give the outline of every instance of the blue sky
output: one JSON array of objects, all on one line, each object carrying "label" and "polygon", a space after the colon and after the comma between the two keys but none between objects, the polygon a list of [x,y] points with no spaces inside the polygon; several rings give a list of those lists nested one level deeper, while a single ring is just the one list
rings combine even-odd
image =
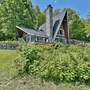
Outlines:
[{"label": "blue sky", "polygon": [[52,4],[52,5],[55,9],[59,8],[63,9],[61,8],[68,8],[66,7],[71,8],[77,11],[77,13],[78,11],[81,17],[85,18],[88,12],[90,12],[90,0],[32,0],[33,5],[39,5],[40,9],[43,11],[46,7],[48,4]]}]

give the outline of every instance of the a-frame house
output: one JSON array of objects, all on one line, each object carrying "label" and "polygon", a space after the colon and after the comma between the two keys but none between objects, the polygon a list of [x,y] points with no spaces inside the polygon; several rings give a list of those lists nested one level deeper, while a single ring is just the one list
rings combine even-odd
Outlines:
[{"label": "a-frame house", "polygon": [[18,39],[19,37],[24,38],[25,41],[28,42],[46,42],[44,43],[51,42],[49,43],[54,42],[58,42],[62,40],[66,43],[69,43],[69,32],[68,25],[68,21],[67,16],[68,18],[67,11],[66,12],[62,12],[56,16],[54,18],[53,15],[53,7],[50,5],[49,4],[46,10],[45,9],[46,17],[46,22],[42,25],[40,26],[38,30],[35,30],[22,27],[16,26],[17,34]]}]

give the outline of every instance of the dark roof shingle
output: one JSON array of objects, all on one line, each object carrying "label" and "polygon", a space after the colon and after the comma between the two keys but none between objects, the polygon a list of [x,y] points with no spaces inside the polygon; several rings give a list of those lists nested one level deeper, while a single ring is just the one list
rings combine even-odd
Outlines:
[{"label": "dark roof shingle", "polygon": [[28,34],[39,36],[46,37],[45,32],[41,31],[38,31],[37,29],[37,31],[33,29],[30,29],[22,27],[16,26],[16,28],[17,28]]}]

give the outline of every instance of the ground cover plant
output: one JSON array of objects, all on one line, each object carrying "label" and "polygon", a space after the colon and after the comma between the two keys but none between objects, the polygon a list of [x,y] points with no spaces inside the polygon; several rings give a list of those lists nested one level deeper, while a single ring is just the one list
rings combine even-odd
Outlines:
[{"label": "ground cover plant", "polygon": [[[63,44],[57,44],[53,45],[51,44],[45,45],[41,44],[35,45],[29,45],[23,44],[25,45],[20,45],[20,47],[18,47],[19,52],[18,52],[15,50],[0,50],[0,90],[37,90],[61,90],[89,90],[90,88],[89,86],[84,84],[80,84],[79,82],[82,82],[86,83],[86,81],[88,81],[88,74],[87,70],[85,72],[85,68],[86,67],[87,68],[87,63],[89,66],[89,52],[88,52],[87,56],[85,53],[86,58],[84,63],[83,60],[82,60],[78,61],[80,59],[78,59],[75,61],[69,60],[68,59],[69,57],[67,58],[68,55],[67,54],[69,49],[69,52],[73,52],[75,55],[75,59],[78,54],[75,54],[75,53],[79,52],[83,49],[81,48],[82,47],[72,45],[68,46],[63,46]],[[77,83],[75,85],[72,83],[73,77],[75,77],[73,73],[74,72],[73,68],[71,69],[77,60],[79,64],[80,63],[82,63],[78,65],[78,66],[82,68],[79,69],[79,76],[83,71],[83,76],[87,77],[87,79],[86,79],[83,81],[83,77],[82,76],[81,81],[78,82],[76,79]],[[12,77],[17,75],[17,67],[21,76],[19,76],[15,78]],[[87,50],[89,51],[89,47],[85,48],[84,47],[83,50],[87,51]],[[63,79],[64,74],[67,75],[68,78]],[[17,57],[20,52],[20,54],[21,58],[17,58]],[[63,57],[63,60],[59,59],[61,56],[61,58]],[[63,84],[65,80],[67,83]],[[90,70],[88,66],[88,72]],[[56,56],[56,53],[58,57],[54,57]],[[63,54],[64,55],[66,56],[64,58]],[[70,65],[68,67],[67,63],[68,64]],[[81,67],[81,64],[83,65]],[[84,68],[83,66],[85,65],[85,66]],[[58,75],[62,74],[61,75],[61,76]],[[12,80],[9,80],[12,78]],[[69,82],[70,82],[70,84],[68,83]],[[68,62],[66,61],[68,60]],[[61,83],[62,81],[63,83]],[[31,60],[33,61],[30,61]],[[27,64],[29,65],[26,65]],[[22,73],[23,72],[25,73]],[[29,74],[26,74],[27,73]],[[22,76],[24,77],[21,77]]]},{"label": "ground cover plant", "polygon": [[28,74],[37,76],[45,80],[49,80],[55,82],[55,83],[60,82],[58,83],[63,82],[76,83],[80,84],[84,83],[86,84],[90,84],[90,46],[84,47],[83,47],[76,45],[70,45],[57,44],[53,44],[49,45],[32,45],[27,47],[29,48],[22,48],[21,51],[22,51],[21,55],[23,58],[23,62],[21,70],[19,67],[20,73],[23,72]]}]

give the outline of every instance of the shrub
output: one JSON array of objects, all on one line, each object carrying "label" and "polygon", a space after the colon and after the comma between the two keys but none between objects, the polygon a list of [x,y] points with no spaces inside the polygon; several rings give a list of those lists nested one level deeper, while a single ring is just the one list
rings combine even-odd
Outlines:
[{"label": "shrub", "polygon": [[38,76],[46,80],[50,80],[56,82],[73,82],[86,83],[90,83],[90,47],[84,47],[82,48],[78,46],[74,45],[50,45],[49,48],[47,48],[45,49],[46,46],[45,46],[41,48],[41,46],[36,45],[32,45],[30,46],[26,49],[23,50],[23,55],[21,56],[25,58],[24,66],[23,67],[23,71],[26,73]]}]

